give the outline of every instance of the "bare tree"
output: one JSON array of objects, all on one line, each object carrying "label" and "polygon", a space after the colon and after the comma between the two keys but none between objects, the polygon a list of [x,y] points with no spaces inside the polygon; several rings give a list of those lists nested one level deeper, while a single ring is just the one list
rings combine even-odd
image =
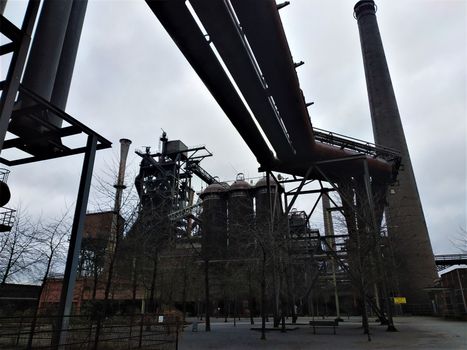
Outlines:
[{"label": "bare tree", "polygon": [[67,210],[60,218],[41,224],[37,230],[38,234],[36,236],[37,244],[35,248],[36,253],[39,257],[35,268],[42,272],[41,287],[40,285],[39,297],[35,309],[28,341],[28,347],[31,349],[38,315],[40,311],[39,308],[40,299],[48,278],[51,272],[55,267],[59,266],[60,270],[63,268],[66,258],[67,246],[68,248],[67,240],[71,231],[71,226],[69,213]]},{"label": "bare tree", "polygon": [[[133,224],[136,216],[137,208],[137,197],[135,193],[133,184],[128,190],[124,192],[120,200],[116,199],[115,189],[125,188],[123,185],[124,179],[118,179],[119,173],[119,162],[115,161],[107,169],[93,179],[94,182],[93,189],[94,198],[92,200],[96,212],[108,212],[112,213],[110,227],[108,231],[102,233],[104,237],[89,237],[89,239],[85,239],[83,248],[81,252],[80,272],[92,276],[94,284],[92,297],[94,301],[101,281],[104,287],[104,296],[102,305],[95,304],[92,311],[97,320],[95,336],[95,344],[99,343],[100,331],[104,317],[108,315],[109,311],[109,298],[111,290],[116,288],[115,272],[117,265],[122,241],[129,229]],[[125,178],[133,178],[127,174]],[[83,270],[87,267],[87,271]]]},{"label": "bare tree", "polygon": [[9,281],[16,281],[27,278],[27,274],[31,271],[32,266],[37,262],[37,258],[35,254],[35,248],[37,244],[36,230],[24,211],[20,207],[17,211],[15,223],[11,231],[0,233],[0,272],[1,284],[5,284]]},{"label": "bare tree", "polygon": [[465,228],[460,227],[458,232],[455,237],[451,241],[451,242],[455,249],[459,251],[462,255],[467,253],[467,229]]}]

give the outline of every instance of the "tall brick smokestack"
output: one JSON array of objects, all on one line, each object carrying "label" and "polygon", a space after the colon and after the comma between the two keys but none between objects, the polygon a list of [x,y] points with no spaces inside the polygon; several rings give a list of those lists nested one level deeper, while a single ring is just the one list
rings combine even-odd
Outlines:
[{"label": "tall brick smokestack", "polygon": [[361,0],[354,6],[354,14],[358,23],[369,101],[375,143],[395,149],[401,152],[402,162],[398,177],[398,182],[390,190],[386,215],[389,236],[394,245],[397,267],[395,272],[398,277],[398,284],[399,293],[407,298],[407,309],[412,312],[419,313],[430,313],[432,309],[428,293],[423,289],[432,286],[437,276],[433,253],[413,170],[396,100],[385,55],[376,17],[376,6],[373,0]]},{"label": "tall brick smokestack", "polygon": [[117,182],[114,186],[116,189],[116,193],[114,209],[115,212],[119,212],[121,208],[122,203],[122,193],[125,188],[124,182],[126,167],[126,163],[130,145],[131,141],[127,139],[122,138],[120,141],[120,156],[119,169],[117,178]]}]

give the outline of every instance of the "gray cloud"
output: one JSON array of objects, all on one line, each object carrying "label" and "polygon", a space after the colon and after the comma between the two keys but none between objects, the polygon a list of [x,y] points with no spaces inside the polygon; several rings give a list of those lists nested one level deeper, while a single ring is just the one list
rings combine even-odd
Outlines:
[{"label": "gray cloud", "polygon": [[[171,138],[181,139],[188,145],[206,144],[215,156],[203,162],[205,168],[224,179],[233,179],[237,170],[256,177],[258,164],[244,143],[145,3],[141,1],[90,1],[67,110],[72,115],[109,139],[116,145],[122,136],[133,140],[132,149],[148,145],[157,147],[161,127],[167,131]],[[379,0],[378,18],[414,168],[435,253],[453,252],[456,248],[449,242],[466,223],[466,143],[466,5],[466,1]],[[305,60],[306,64],[298,69],[300,82],[308,101],[316,102],[310,111],[314,126],[372,141],[372,132],[356,21],[352,17],[353,1],[294,0],[280,12],[295,61]],[[13,168],[10,180],[15,202],[26,201],[31,212],[41,212],[54,216],[65,204],[75,201],[82,156]],[[117,157],[118,149],[97,152],[96,174],[104,169],[109,160]],[[129,160],[133,169],[137,167],[138,157],[131,153]],[[310,200],[302,200],[297,205],[311,207]]]}]

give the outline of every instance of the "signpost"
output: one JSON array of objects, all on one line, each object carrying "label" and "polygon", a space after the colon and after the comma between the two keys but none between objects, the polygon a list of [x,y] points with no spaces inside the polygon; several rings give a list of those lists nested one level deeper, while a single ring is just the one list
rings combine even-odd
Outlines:
[{"label": "signpost", "polygon": [[394,300],[394,304],[398,305],[402,304],[406,304],[407,302],[405,297],[394,297],[393,300]]}]

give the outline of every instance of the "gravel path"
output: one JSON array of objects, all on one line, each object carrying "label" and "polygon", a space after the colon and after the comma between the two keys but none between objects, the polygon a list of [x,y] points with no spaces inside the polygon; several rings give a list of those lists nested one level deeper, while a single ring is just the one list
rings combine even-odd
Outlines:
[{"label": "gravel path", "polygon": [[[359,318],[352,317],[339,324],[336,336],[331,328],[318,329],[315,336],[309,326],[299,325],[297,330],[289,331],[285,333],[278,331],[269,331],[266,335],[267,340],[260,340],[260,332],[250,330],[251,326],[247,319],[238,320],[235,328],[231,319],[225,324],[222,319],[212,319],[211,332],[204,332],[204,323],[199,324],[197,332],[193,332],[190,324],[181,335],[179,346],[179,350],[202,349],[291,349],[295,350],[310,349],[350,349],[418,349],[467,350],[467,322],[450,321],[438,318],[422,317],[399,317],[394,319],[398,332],[386,332],[386,327],[380,326],[376,323],[371,323],[371,342],[368,342],[366,335],[363,335]],[[298,323],[307,323],[310,318],[300,318]],[[260,320],[257,319],[254,327],[260,327]]]}]

